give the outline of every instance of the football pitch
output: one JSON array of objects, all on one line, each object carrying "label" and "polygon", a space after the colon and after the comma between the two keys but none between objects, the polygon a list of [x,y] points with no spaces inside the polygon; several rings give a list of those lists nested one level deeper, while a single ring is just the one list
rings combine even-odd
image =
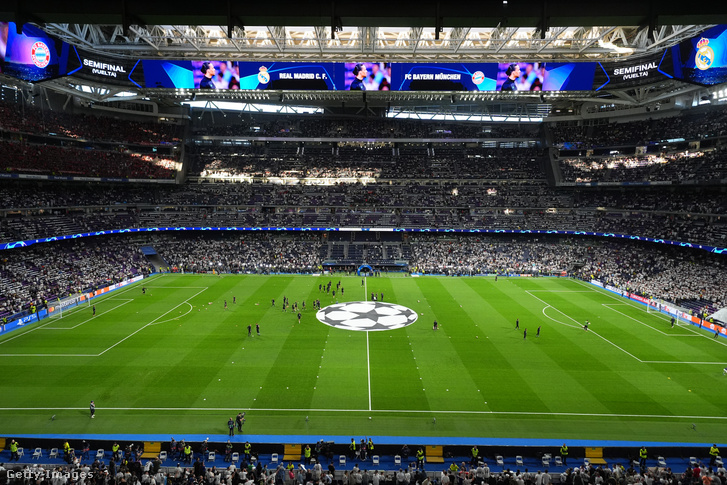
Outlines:
[{"label": "football pitch", "polygon": [[[646,312],[643,306],[579,281],[561,278],[473,278],[388,276],[363,279],[355,276],[159,275],[95,299],[96,317],[88,304],[0,337],[0,427],[5,435],[42,434],[227,434],[227,419],[246,411],[245,434],[404,436],[692,442],[720,442],[727,433],[727,375],[727,341],[685,323],[671,328],[668,317]],[[319,298],[323,309],[335,303],[370,301],[372,292],[405,313],[408,326],[385,331],[383,327],[400,317],[382,310],[380,321],[366,304],[321,312],[348,329],[326,325],[317,320],[312,301]],[[306,307],[298,324],[297,312],[282,309],[283,297]],[[353,328],[363,321],[380,331],[358,331]],[[96,419],[89,419],[88,403],[96,401]],[[331,294],[324,288],[331,281]]]}]

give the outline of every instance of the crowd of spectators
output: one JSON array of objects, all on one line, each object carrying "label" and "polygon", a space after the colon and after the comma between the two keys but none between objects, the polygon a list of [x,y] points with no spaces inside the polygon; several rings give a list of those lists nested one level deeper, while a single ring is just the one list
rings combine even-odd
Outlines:
[{"label": "crowd of spectators", "polygon": [[379,227],[463,229],[560,230],[602,232],[703,244],[724,247],[727,240],[726,202],[718,187],[709,190],[696,187],[677,191],[669,187],[633,188],[629,190],[573,188],[550,189],[545,183],[460,184],[455,182],[352,184],[320,186],[264,184],[210,184],[162,185],[151,191],[140,185],[13,182],[4,180],[0,185],[0,203],[6,212],[0,211],[0,242],[23,240],[113,229],[168,226],[317,227]]},{"label": "crowd of spectators", "polygon": [[204,147],[194,156],[190,175],[222,180],[236,178],[263,180],[274,177],[308,179],[307,183],[319,183],[318,179],[357,179],[366,178],[389,179],[545,179],[545,173],[542,162],[542,156],[537,149],[501,149],[444,145],[440,146],[410,145],[396,148],[384,147],[355,149],[350,147],[341,148],[327,144],[312,147],[293,144],[277,144],[276,146],[228,147],[224,146]]},{"label": "crowd of spectators", "polygon": [[678,183],[701,182],[713,182],[727,179],[727,162],[724,150],[714,150],[709,152],[692,152],[663,155],[648,155],[621,157],[583,158],[565,158],[559,160],[563,180],[567,182],[630,182],[653,181],[673,181]]},{"label": "crowd of spectators", "polygon": [[181,125],[123,120],[108,116],[97,116],[86,114],[72,114],[37,108],[27,104],[19,104],[0,102],[0,131],[14,132],[41,135],[45,134],[76,139],[92,140],[151,145],[176,144],[181,143],[183,130]]},{"label": "crowd of spectators", "polygon": [[480,123],[449,123],[404,119],[367,119],[355,118],[327,119],[312,117],[307,117],[266,119],[246,117],[241,117],[232,122],[221,124],[198,124],[192,127],[195,134],[201,136],[257,137],[317,137],[356,138],[524,138],[532,139],[538,136],[539,125],[535,124],[514,126],[484,125]]},{"label": "crowd of spectators", "polygon": [[701,140],[727,135],[727,112],[718,109],[702,111],[688,111],[675,117],[641,120],[624,123],[612,123],[600,125],[576,126],[565,124],[554,124],[549,126],[552,131],[553,145],[560,148],[575,149],[586,149],[602,147],[611,147],[648,145],[674,139],[695,140]]},{"label": "crowd of spectators", "polygon": [[229,273],[310,273],[320,271],[321,240],[319,236],[302,235],[297,237],[289,237],[277,236],[266,233],[253,233],[249,234],[213,236],[196,234],[191,236],[161,237],[154,238],[154,247],[174,272],[206,273],[211,271]]},{"label": "crowd of spectators", "polygon": [[0,171],[7,173],[20,174],[49,175],[146,179],[165,179],[174,178],[179,164],[173,160],[128,152],[93,150],[82,150],[84,149],[0,141]]}]

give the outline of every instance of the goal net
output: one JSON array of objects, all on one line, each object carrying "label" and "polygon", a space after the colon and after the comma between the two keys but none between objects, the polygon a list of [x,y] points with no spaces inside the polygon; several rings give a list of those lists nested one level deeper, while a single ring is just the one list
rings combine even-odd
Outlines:
[{"label": "goal net", "polygon": [[90,298],[86,295],[80,294],[78,295],[70,296],[66,298],[57,298],[48,302],[47,309],[48,307],[48,318],[63,318],[64,314],[81,305],[90,306]]}]

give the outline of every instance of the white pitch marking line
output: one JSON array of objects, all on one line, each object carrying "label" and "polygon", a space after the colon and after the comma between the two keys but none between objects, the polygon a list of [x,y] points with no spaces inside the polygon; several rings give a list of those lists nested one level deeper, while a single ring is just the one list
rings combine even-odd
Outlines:
[{"label": "white pitch marking line", "polygon": [[[590,329],[588,330],[591,334],[595,335],[623,352],[639,362],[643,363],[643,361],[629,352],[594,331]],[[582,327],[576,320],[555,307],[551,305],[550,306],[554,309],[563,315],[567,318],[573,321],[577,326]],[[534,295],[530,294],[530,290],[525,293],[529,293],[532,297],[537,299],[543,303],[543,304],[548,305],[544,300],[539,298]]]},{"label": "white pitch marking line", "polygon": [[[622,348],[589,328],[589,332],[595,335],[641,363],[652,364],[676,364],[699,365],[717,365],[715,364],[723,365],[723,362],[696,362],[674,361],[649,361],[640,359]],[[577,323],[577,321],[563,312],[548,304],[543,300],[531,294],[529,290],[525,292],[542,302],[544,304],[554,309],[563,315]],[[600,294],[601,293],[592,289],[593,292]],[[607,294],[606,294],[606,296],[612,296]]]},{"label": "white pitch marking line", "polygon": [[[189,306],[189,310],[180,316],[182,317],[187,315],[188,314],[193,310],[193,306],[188,302],[182,302],[185,303]],[[157,325],[170,322],[174,320],[174,319],[171,319],[167,320],[150,324],[151,325]],[[181,318],[179,317],[175,317],[175,319],[176,319]]]},{"label": "white pitch marking line", "polygon": [[[604,288],[593,286],[590,290],[596,293],[607,296],[612,299],[616,300],[622,304],[626,304],[632,307],[643,311],[639,304],[627,298],[621,297],[620,299]],[[685,325],[679,325],[679,326],[688,330],[698,336],[708,339],[713,342],[720,345],[727,346],[727,342],[721,341],[725,339],[718,340],[714,339],[713,336],[703,334],[694,329],[692,323],[688,323]],[[581,285],[586,285],[588,284],[579,280],[573,280]],[[659,313],[659,317],[662,318],[667,319],[667,317]]]},{"label": "white pitch marking line", "polygon": [[369,333],[367,330],[366,334],[367,366],[368,388],[368,405],[369,411],[372,410],[372,404],[371,381],[370,361],[369,340]]},{"label": "white pitch marking line", "polygon": [[631,319],[642,325],[647,327],[667,337],[695,337],[698,335],[680,335],[670,334],[662,331],[640,320],[629,315],[610,307],[618,305],[625,305],[631,307],[631,306],[623,303],[609,304],[603,303],[602,306],[603,306],[630,319]]},{"label": "white pitch marking line", "polygon": [[190,297],[155,319],[117,342],[101,352],[97,355],[100,356],[105,353],[131,337],[145,328],[153,324],[158,320],[175,310],[180,306],[186,303],[191,299],[197,296],[208,288],[205,288]]},{"label": "white pitch marking line", "polygon": [[109,299],[105,301],[123,301],[125,302],[103,312],[99,313],[99,314],[77,324],[71,327],[64,328],[62,327],[45,327],[44,330],[71,330],[76,328],[95,319],[96,317],[112,311],[135,300],[133,299],[124,300],[114,299]]},{"label": "white pitch marking line", "polygon": [[542,313],[545,317],[553,321],[562,325],[575,328],[571,323],[563,322],[559,321],[554,318],[549,316],[546,312],[547,308],[553,308],[549,305],[548,305],[543,308]]},{"label": "white pitch marking line", "polygon": [[[238,409],[242,409],[246,411],[271,412],[370,412],[405,414],[419,414],[428,413],[462,415],[510,415],[584,417],[621,418],[625,417],[634,418],[688,419],[727,420],[727,416],[707,415],[709,416],[687,415],[634,414],[608,413],[586,413],[519,411],[477,411],[455,410],[406,410],[396,409],[390,410],[382,409],[378,410],[356,409],[334,409],[284,408],[212,408],[190,407],[177,408],[157,407],[138,407],[134,408],[124,407],[104,407],[103,410],[118,411],[181,411],[228,411]],[[87,407],[37,407],[33,408],[21,407],[1,407],[0,411],[37,411],[60,410],[87,410]]]},{"label": "white pitch marking line", "polygon": [[[98,357],[102,355],[145,328],[156,323],[160,319],[180,306],[184,304],[190,304],[187,302],[209,288],[205,287],[202,290],[196,293],[186,300],[177,305],[171,309],[137,330],[122,339],[101,352],[97,354],[0,354],[0,357]],[[15,337],[6,340],[0,343],[1,344],[31,332],[51,323],[53,322],[48,322],[48,324],[34,328],[29,331]]]}]

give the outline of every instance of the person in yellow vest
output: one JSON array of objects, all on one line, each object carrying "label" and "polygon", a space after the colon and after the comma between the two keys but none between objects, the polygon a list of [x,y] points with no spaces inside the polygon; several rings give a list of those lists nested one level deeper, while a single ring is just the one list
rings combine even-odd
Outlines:
[{"label": "person in yellow vest", "polygon": [[369,455],[373,456],[374,452],[373,453],[374,447],[374,446],[373,442],[371,438],[368,438],[367,444],[367,448]]},{"label": "person in yellow vest", "polygon": [[421,447],[417,450],[416,454],[417,462],[417,467],[423,469],[424,463],[424,451]]},{"label": "person in yellow vest", "polygon": [[349,446],[349,458],[353,460],[354,459],[356,458],[357,454],[357,445],[354,438],[351,438],[351,442]]},{"label": "person in yellow vest", "polygon": [[70,448],[70,444],[66,441],[63,446],[64,456],[66,456],[67,457],[70,452],[71,446]]},{"label": "person in yellow vest", "polygon": [[114,459],[117,461],[119,461],[120,457],[120,452],[119,454],[120,446],[119,444],[115,442],[112,447],[112,451]]},{"label": "person in yellow vest", "polygon": [[709,451],[710,457],[710,467],[716,466],[715,465],[717,456],[719,456],[720,452],[716,444],[713,444]]},{"label": "person in yellow vest", "polygon": [[471,450],[471,466],[477,466],[479,461],[479,451],[477,445],[474,445]]},{"label": "person in yellow vest", "polygon": [[192,463],[193,458],[193,454],[191,445],[187,444],[184,449],[184,457],[186,462],[190,464]]},{"label": "person in yellow vest", "polygon": [[245,461],[246,460],[249,464],[251,457],[251,444],[248,442],[246,442],[244,446]]},{"label": "person in yellow vest", "polygon": [[307,443],[304,449],[304,460],[306,465],[310,464],[311,460],[311,449],[309,445]]},{"label": "person in yellow vest", "polygon": [[569,451],[568,450],[568,446],[564,443],[560,449],[560,454],[563,464],[563,465],[567,467],[567,459]]},{"label": "person in yellow vest", "polygon": [[19,460],[18,449],[18,443],[13,439],[11,442],[10,446],[11,456],[10,460],[13,461],[17,461]]},{"label": "person in yellow vest", "polygon": [[453,461],[449,468],[450,473],[456,475],[459,470],[459,469],[458,465],[454,462]]},{"label": "person in yellow vest", "polygon": [[639,451],[640,465],[642,468],[646,467],[647,451],[646,447],[644,446],[643,445]]}]

